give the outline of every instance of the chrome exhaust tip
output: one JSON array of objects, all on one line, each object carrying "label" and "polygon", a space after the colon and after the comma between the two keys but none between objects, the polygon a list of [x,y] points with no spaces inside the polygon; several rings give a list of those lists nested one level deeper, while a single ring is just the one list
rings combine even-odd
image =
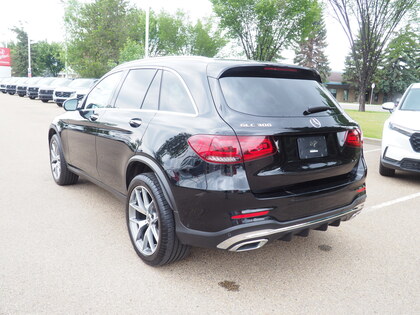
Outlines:
[{"label": "chrome exhaust tip", "polygon": [[349,219],[348,220],[354,219],[355,217],[361,213],[361,210],[358,211],[353,213]]},{"label": "chrome exhaust tip", "polygon": [[364,203],[362,203],[358,205],[353,209],[354,212],[348,220],[350,220],[354,218],[361,213],[361,212],[364,207]]},{"label": "chrome exhaust tip", "polygon": [[268,239],[258,239],[260,240],[255,240],[244,242],[242,242],[232,247],[229,251],[237,252],[241,252],[253,250],[258,249],[265,245],[268,241]]}]

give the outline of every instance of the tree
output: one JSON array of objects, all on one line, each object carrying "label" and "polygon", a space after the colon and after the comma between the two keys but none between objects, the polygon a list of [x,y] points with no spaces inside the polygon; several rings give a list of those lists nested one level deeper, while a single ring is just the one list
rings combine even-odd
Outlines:
[{"label": "tree", "polygon": [[355,50],[356,54],[355,56],[351,50],[348,55],[345,58],[345,67],[343,75],[343,81],[347,83],[352,87],[358,91],[359,85],[358,72],[357,72],[355,59],[356,60],[357,58],[358,62],[361,62],[361,43],[359,38],[355,42],[355,47],[354,52]]},{"label": "tree", "polygon": [[22,27],[14,27],[10,30],[16,34],[16,41],[9,44],[11,50],[12,72],[12,76],[16,76],[23,77],[27,76],[28,70],[28,34],[24,31]]},{"label": "tree", "polygon": [[212,19],[205,22],[198,20],[194,26],[189,26],[189,34],[188,39],[189,45],[189,49],[188,53],[192,55],[210,57],[216,56],[221,49],[226,45],[227,41],[226,39],[222,37],[220,30],[216,30],[215,32],[212,32],[213,24]]},{"label": "tree", "polygon": [[377,86],[389,99],[398,95],[402,95],[406,89],[411,83],[420,81],[420,41],[417,33],[407,25],[407,26],[398,33],[396,37],[391,40],[384,53],[384,56],[381,63],[382,67],[379,68],[375,80],[377,82]]},{"label": "tree", "polygon": [[220,18],[220,25],[227,30],[230,37],[239,41],[243,48],[245,54],[248,59],[271,61],[280,58],[280,52],[308,34],[313,23],[320,18],[321,9],[317,0],[211,0],[215,14]]},{"label": "tree", "polygon": [[[404,16],[415,4],[417,0],[329,0],[336,17],[339,21],[349,41],[357,75],[359,95],[359,111],[365,111],[365,94],[376,70],[384,48],[392,33],[396,28]],[[359,35],[360,41],[360,58],[357,57],[356,42]]]},{"label": "tree", "polygon": [[45,41],[41,41],[33,45],[34,57],[34,64],[36,64],[37,72],[44,76],[50,76],[54,77],[58,76],[59,72],[64,69],[63,52],[62,46],[58,43],[49,43]]},{"label": "tree", "polygon": [[[32,76],[57,76],[60,71],[64,68],[64,64],[62,60],[62,49],[60,44],[56,43],[49,43],[45,41],[35,43],[31,43],[31,64]],[[24,77],[27,76],[28,62],[28,34],[20,27],[15,27],[11,30],[16,34],[16,41],[9,44],[12,56],[12,76],[20,76]]]},{"label": "tree", "polygon": [[[145,11],[129,6],[125,0],[98,0],[90,4],[82,4],[74,0],[68,0],[65,12],[66,29],[70,37],[68,48],[69,63],[80,75],[90,77],[99,77],[119,63],[144,57],[145,37]],[[190,22],[188,17],[184,12],[179,11],[172,15],[164,11],[157,13],[151,10],[150,15],[149,44],[149,56],[181,55],[186,54],[197,54],[212,57],[227,43],[221,36],[218,30],[213,31],[213,25],[210,19],[204,23],[199,21],[194,25]]]},{"label": "tree", "polygon": [[140,59],[144,57],[144,48],[143,44],[141,44],[129,38],[120,51],[119,62],[120,63]]},{"label": "tree", "polygon": [[[184,12],[179,11],[173,16],[163,10],[157,15],[151,10],[150,19],[151,29],[149,33],[149,56],[182,55],[193,55],[210,57],[214,57],[221,49],[226,44],[226,40],[220,36],[220,30],[212,31],[213,25],[212,20],[203,23],[200,19],[195,25],[191,24]],[[130,36],[132,36],[138,40],[128,38],[126,42],[120,51],[119,63],[142,58],[144,57],[144,19],[138,19],[139,25],[136,32],[132,32]],[[141,16],[145,12],[139,12]]]},{"label": "tree", "polygon": [[134,26],[127,24],[133,20],[127,18],[130,11],[135,9],[129,7],[127,0],[97,0],[93,3],[81,4],[74,0],[67,3],[65,18],[67,32],[70,38],[68,48],[69,62],[70,66],[82,76],[87,77],[100,77],[112,68],[112,64],[116,64],[119,60],[120,50],[126,42],[128,37],[129,30]]},{"label": "tree", "polygon": [[197,55],[210,57],[214,57],[223,47],[227,41],[221,35],[219,30],[212,32],[213,26],[212,20],[208,20],[204,23],[199,19],[194,26],[189,20],[189,17],[183,11],[179,10],[173,15],[163,11],[156,15],[153,11],[150,12],[149,55],[152,56],[178,55]]},{"label": "tree", "polygon": [[327,79],[331,71],[328,60],[327,56],[325,54],[324,50],[327,46],[326,39],[326,28],[323,19],[322,19],[314,23],[312,30],[307,37],[301,40],[298,44],[298,46],[295,50],[295,54],[294,63],[299,65],[316,69],[320,74],[323,81]]},{"label": "tree", "polygon": [[177,11],[175,15],[172,16],[164,11],[161,11],[160,13],[152,17],[150,42],[149,46],[150,50],[150,56],[159,56],[183,54],[186,52],[184,50],[187,46],[188,41],[187,34],[188,28],[185,22],[186,18],[185,12]]}]

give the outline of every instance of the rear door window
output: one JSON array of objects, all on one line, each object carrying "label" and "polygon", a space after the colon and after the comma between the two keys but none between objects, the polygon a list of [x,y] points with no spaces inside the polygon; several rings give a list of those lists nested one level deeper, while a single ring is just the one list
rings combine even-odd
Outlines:
[{"label": "rear door window", "polygon": [[161,81],[161,75],[162,71],[160,69],[155,75],[153,80],[149,87],[141,108],[145,110],[158,110],[159,100],[159,96]]},{"label": "rear door window", "polygon": [[146,93],[157,70],[151,69],[136,69],[130,71],[125,79],[121,89],[116,100],[115,107],[120,108],[125,108],[140,109],[142,103]]},{"label": "rear door window", "polygon": [[302,116],[304,111],[310,107],[325,106],[329,106],[333,110],[314,114],[318,116],[330,115],[331,112],[340,113],[335,104],[324,87],[315,80],[293,79],[265,77],[224,77],[219,80],[224,97],[228,106],[232,109],[247,114],[259,116]]}]

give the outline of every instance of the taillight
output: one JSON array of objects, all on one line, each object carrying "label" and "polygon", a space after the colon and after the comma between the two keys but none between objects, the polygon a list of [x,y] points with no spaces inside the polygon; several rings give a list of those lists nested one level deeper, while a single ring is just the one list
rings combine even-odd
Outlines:
[{"label": "taillight", "polygon": [[188,142],[192,149],[204,160],[208,162],[224,164],[232,164],[254,160],[274,154],[276,149],[272,141],[269,137],[261,136],[223,136],[201,135],[196,135],[189,138]]},{"label": "taillight", "polygon": [[363,143],[361,132],[357,129],[353,129],[348,131],[347,132],[345,141],[345,145],[353,147],[362,147]]},{"label": "taillight", "polygon": [[269,137],[257,136],[238,136],[239,142],[242,150],[243,156],[244,161],[249,161],[258,159],[267,156],[274,154],[277,151],[272,141]]}]

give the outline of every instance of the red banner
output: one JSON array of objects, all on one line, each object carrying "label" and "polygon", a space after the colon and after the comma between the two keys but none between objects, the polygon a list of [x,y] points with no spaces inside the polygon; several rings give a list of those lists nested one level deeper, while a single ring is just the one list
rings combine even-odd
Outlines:
[{"label": "red banner", "polygon": [[11,48],[4,48],[0,47],[0,66],[9,66],[10,68],[11,64],[10,49]]}]

